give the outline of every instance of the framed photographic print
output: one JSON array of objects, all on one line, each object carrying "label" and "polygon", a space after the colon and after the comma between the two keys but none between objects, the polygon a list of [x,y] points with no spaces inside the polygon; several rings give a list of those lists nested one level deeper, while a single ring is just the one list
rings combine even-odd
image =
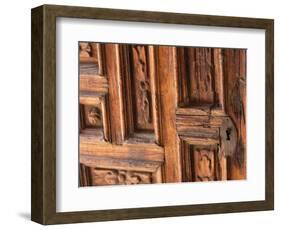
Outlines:
[{"label": "framed photographic print", "polygon": [[32,10],[32,216],[32,220],[44,224],[51,224],[146,218],[248,211],[270,210],[274,209],[274,135],[273,20],[265,19],[122,10],[50,5],[43,5]]}]

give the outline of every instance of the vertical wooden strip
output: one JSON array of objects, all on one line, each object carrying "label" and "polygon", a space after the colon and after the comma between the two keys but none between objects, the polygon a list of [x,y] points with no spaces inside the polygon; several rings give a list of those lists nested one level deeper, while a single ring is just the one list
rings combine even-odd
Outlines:
[{"label": "vertical wooden strip", "polygon": [[218,106],[224,111],[224,79],[223,75],[222,56],[222,50],[219,48],[214,48],[213,50],[214,68],[215,86],[214,88],[215,92],[214,91],[215,95],[214,102]]},{"label": "vertical wooden strip", "polygon": [[[43,134],[44,140],[43,159],[44,163],[42,171],[44,169],[43,176],[44,185],[43,192],[44,190],[43,197],[43,206],[45,219],[44,222],[53,215],[56,211],[56,142],[56,108],[57,110],[56,91],[57,87],[56,82],[56,36],[56,19],[48,10],[44,10],[44,17],[46,20],[44,23],[44,45],[43,58],[44,62],[43,79],[43,121]],[[48,66],[48,68],[44,67]]]},{"label": "vertical wooden strip", "polygon": [[105,95],[102,99],[101,97],[101,101],[102,117],[103,127],[104,137],[105,141],[111,141],[111,137],[110,122],[109,110],[108,106],[109,102],[108,99],[108,95]]},{"label": "vertical wooden strip", "polygon": [[161,171],[162,167],[160,166],[156,169],[155,173],[152,174],[153,178],[153,183],[162,183],[162,169]]},{"label": "vertical wooden strip", "polygon": [[187,106],[189,102],[189,98],[188,91],[189,93],[188,86],[189,86],[188,79],[189,76],[187,71],[190,67],[188,64],[187,53],[187,49],[189,48],[181,47],[177,47],[177,59],[178,73],[178,77],[176,82],[177,94],[177,105],[181,107]]},{"label": "vertical wooden strip", "polygon": [[274,20],[270,20],[267,25],[265,37],[266,47],[265,68],[265,82],[266,86],[265,91],[266,95],[265,96],[265,117],[266,115],[265,125],[266,129],[265,144],[266,159],[265,166],[266,190],[265,193],[266,193],[265,197],[267,204],[268,209],[274,209]]},{"label": "vertical wooden strip", "polygon": [[43,118],[44,113],[43,102],[44,91],[43,91],[44,57],[44,42],[43,38],[44,32],[44,24],[43,19],[44,15],[43,6],[32,9],[31,19],[31,31],[32,35],[31,46],[31,62],[32,66],[31,73],[31,101],[32,99],[31,108],[31,143],[32,141],[31,150],[31,219],[39,223],[43,223],[45,220],[45,213],[44,192],[45,187],[44,182],[44,165],[45,161],[44,154],[44,142],[43,137],[44,133]]},{"label": "vertical wooden strip", "polygon": [[79,105],[79,127],[80,133],[85,127],[85,120],[84,113],[85,115],[84,109],[84,105],[80,104]]},{"label": "vertical wooden strip", "polygon": [[80,187],[85,186],[84,183],[83,177],[84,179],[83,174],[83,167],[82,169],[83,166],[80,162],[79,167],[79,185]]},{"label": "vertical wooden strip", "polygon": [[246,179],[247,160],[247,156],[246,139],[247,138],[246,133],[246,107],[246,84],[247,80],[246,71],[246,50],[239,50],[239,71],[240,81],[239,85],[240,91],[241,111],[240,126],[240,147],[241,145],[240,151],[243,151],[243,153],[241,161],[242,165],[242,173],[244,178]]},{"label": "vertical wooden strip", "polygon": [[221,147],[221,145],[218,145],[216,149],[215,158],[215,164],[216,176],[216,180],[227,180],[228,178],[227,158],[224,151]]},{"label": "vertical wooden strip", "polygon": [[98,63],[99,67],[98,74],[101,75],[105,76],[106,75],[105,71],[105,67],[106,63],[104,55],[104,45],[100,43],[97,43],[97,55]]},{"label": "vertical wooden strip", "polygon": [[[187,65],[189,66],[188,71],[188,92],[189,104],[191,104],[194,100],[194,98],[195,96],[199,98],[199,90],[198,86],[195,85],[196,81],[192,80],[197,78],[195,75],[198,73],[196,62],[195,59],[196,61],[199,57],[198,56],[195,48],[187,48],[187,51],[186,49],[188,63]],[[199,73],[198,75],[198,79],[199,79]]]},{"label": "vertical wooden strip", "polygon": [[217,154],[216,156],[216,160],[217,176],[217,180],[227,180],[227,157],[223,156],[225,155]]},{"label": "vertical wooden strip", "polygon": [[91,185],[90,180],[91,180],[90,175],[89,168],[85,165],[80,163],[79,172],[79,185],[82,186],[89,186]]},{"label": "vertical wooden strip", "polygon": [[165,159],[164,172],[165,182],[173,182],[173,183],[182,181],[182,177],[181,160],[179,150],[179,142],[176,130],[176,112],[175,114],[176,106],[176,87],[175,83],[177,78],[176,51],[176,47],[162,46],[158,46],[157,49],[157,73],[159,78],[160,84],[161,105],[162,111],[162,122],[161,122],[163,129],[163,142],[165,154]]},{"label": "vertical wooden strip", "polygon": [[190,149],[190,145],[185,141],[181,139],[180,142],[180,148],[182,161],[181,166],[182,164],[182,181],[185,182],[192,182],[193,180],[194,168],[192,164],[192,158]]},{"label": "vertical wooden strip", "polygon": [[197,64],[201,66],[200,71],[201,69],[200,77],[200,81],[201,81],[199,85],[200,89],[200,101],[205,102],[210,104],[214,104],[214,77],[213,72],[214,64],[212,58],[212,54],[213,52],[211,48],[198,48],[198,49],[200,56],[200,62]]},{"label": "vertical wooden strip", "polygon": [[119,44],[105,44],[106,61],[107,60],[106,70],[108,78],[109,90],[109,106],[111,117],[110,123],[111,125],[112,143],[118,144],[122,144],[124,137],[124,119],[123,114],[122,91],[122,85],[120,73],[120,65],[119,48]]},{"label": "vertical wooden strip", "polygon": [[124,106],[124,124],[125,128],[124,133],[125,138],[127,139],[133,136],[135,127],[134,123],[133,106],[132,77],[131,70],[130,53],[131,45],[127,45],[123,44],[121,45],[120,46],[120,53],[121,75],[123,87],[122,94],[123,98],[122,98]]},{"label": "vertical wooden strip", "polygon": [[155,59],[155,50],[154,46],[149,46],[148,48],[149,62],[149,73],[151,81],[151,92],[152,104],[153,122],[155,137],[155,142],[160,145],[162,145],[161,128],[161,113],[160,96],[160,92],[159,77],[156,73],[155,64],[156,66]]},{"label": "vertical wooden strip", "polygon": [[246,145],[243,143],[246,143],[246,137],[243,133],[245,133],[246,123],[246,119],[245,106],[244,102],[246,99],[246,70],[246,60],[243,56],[245,51],[236,49],[224,49],[224,69],[225,81],[224,83],[226,92],[225,93],[225,104],[227,113],[232,119],[237,129],[238,133],[238,139],[235,154],[228,159],[228,179],[246,179]]}]

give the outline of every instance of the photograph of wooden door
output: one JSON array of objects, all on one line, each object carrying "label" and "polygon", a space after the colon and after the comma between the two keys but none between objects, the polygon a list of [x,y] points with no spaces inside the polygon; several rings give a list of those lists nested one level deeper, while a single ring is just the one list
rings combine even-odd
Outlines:
[{"label": "photograph of wooden door", "polygon": [[144,184],[231,180],[246,179],[246,49],[171,46],[82,42],[78,44],[79,54],[79,118],[80,160],[79,185],[84,186]]}]

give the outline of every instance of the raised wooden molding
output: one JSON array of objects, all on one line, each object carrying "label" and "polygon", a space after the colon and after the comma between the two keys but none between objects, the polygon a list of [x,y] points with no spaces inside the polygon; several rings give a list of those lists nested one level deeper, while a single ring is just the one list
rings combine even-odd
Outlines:
[{"label": "raised wooden molding", "polygon": [[[245,179],[246,175],[245,153],[245,126],[246,122],[245,99],[245,51],[241,50],[214,48],[200,48],[142,45],[110,44],[89,43],[83,44],[83,57],[81,63],[91,63],[92,60],[85,61],[85,56],[95,55],[95,65],[102,71],[95,71],[85,74],[80,72],[80,111],[81,117],[80,134],[80,154],[81,172],[90,172],[88,181],[80,185],[105,185],[107,180],[102,178],[109,177],[108,184],[130,184],[129,178],[137,172],[146,174],[147,170],[153,175],[157,172],[158,177],[157,181],[168,182],[201,181],[235,179]],[[139,164],[145,162],[139,170],[131,167]],[[157,163],[157,170],[150,165]],[[243,158],[237,152],[243,150]],[[145,181],[151,183],[155,181],[146,179]],[[230,62],[235,59],[235,63]]]}]

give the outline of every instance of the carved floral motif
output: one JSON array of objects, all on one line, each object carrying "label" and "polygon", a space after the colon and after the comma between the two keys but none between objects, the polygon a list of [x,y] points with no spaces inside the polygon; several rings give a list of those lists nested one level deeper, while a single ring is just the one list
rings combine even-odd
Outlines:
[{"label": "carved floral motif", "polygon": [[99,108],[95,107],[94,107],[88,111],[88,120],[90,124],[94,126],[95,125],[99,122],[100,122],[102,117],[101,116],[101,112]]},{"label": "carved floral motif", "polygon": [[137,119],[139,124],[141,128],[151,125],[152,121],[152,116],[151,93],[149,76],[147,71],[148,65],[146,58],[146,51],[145,47],[141,45],[138,45],[133,47],[134,53],[134,71],[136,95],[136,105],[138,113],[137,114],[138,118]]},{"label": "carved floral motif", "polygon": [[205,149],[195,149],[194,153],[195,161],[195,167],[197,168],[196,173],[196,178],[194,178],[198,181],[210,181],[214,180],[214,152],[213,150]]},{"label": "carved floral motif", "polygon": [[152,174],[149,172],[140,172],[127,170],[111,169],[95,168],[94,170],[93,168],[94,184],[99,185],[113,185],[120,184],[118,185],[139,184],[147,184],[152,183]]}]

